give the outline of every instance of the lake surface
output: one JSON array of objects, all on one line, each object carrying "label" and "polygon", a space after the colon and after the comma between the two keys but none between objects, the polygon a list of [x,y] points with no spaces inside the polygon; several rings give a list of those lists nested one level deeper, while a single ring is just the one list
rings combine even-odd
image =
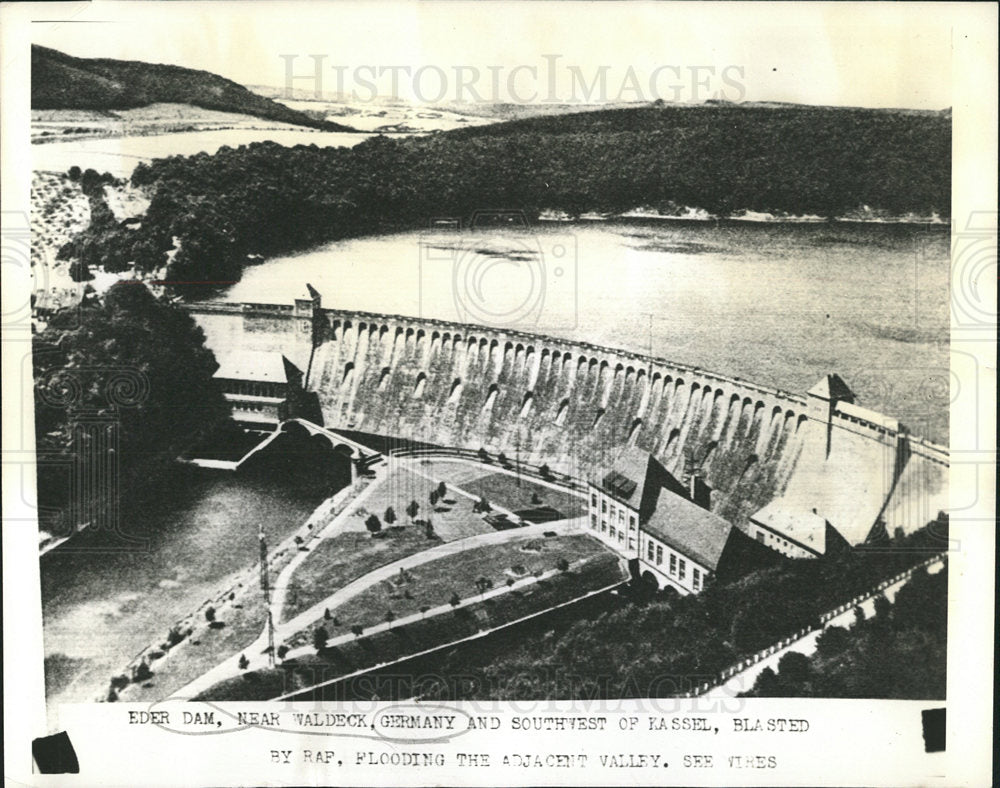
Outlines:
[{"label": "lake surface", "polygon": [[107,690],[108,682],[143,648],[156,638],[163,639],[172,623],[196,609],[204,601],[225,588],[223,581],[233,572],[251,566],[259,554],[258,524],[263,522],[269,543],[275,545],[304,523],[323,496],[297,489],[286,481],[184,467],[178,468],[157,500],[149,502],[143,512],[122,516],[122,531],[147,539],[144,549],[121,550],[121,541],[110,534],[84,532],[41,558],[41,579],[48,699],[52,710],[58,702],[86,701]]},{"label": "lake surface", "polygon": [[228,301],[289,302],[310,283],[322,294],[324,306],[495,325],[639,351],[802,394],[828,372],[840,373],[865,406],[898,418],[915,433],[946,443],[949,399],[949,231],[947,226],[868,224],[801,224],[617,220],[574,224],[548,223],[529,230],[410,232],[335,242],[302,254],[276,258],[246,270],[241,281],[223,294]]},{"label": "lake surface", "polygon": [[34,170],[64,172],[74,165],[83,169],[92,168],[101,173],[108,172],[117,177],[129,177],[137,164],[173,155],[194,155],[203,152],[213,154],[223,146],[238,147],[256,142],[271,141],[287,146],[315,144],[320,147],[351,147],[368,138],[371,134],[326,132],[304,129],[227,129],[212,131],[197,131],[141,136],[108,137],[36,144],[31,145],[32,165]]}]

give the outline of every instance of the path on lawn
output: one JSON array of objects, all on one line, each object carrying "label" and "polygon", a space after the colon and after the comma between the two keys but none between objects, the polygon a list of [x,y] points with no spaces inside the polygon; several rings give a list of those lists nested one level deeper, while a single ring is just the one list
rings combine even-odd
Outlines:
[{"label": "path on lawn", "polygon": [[[356,595],[399,574],[401,568],[409,569],[479,547],[544,537],[546,531],[562,536],[580,532],[579,518],[478,535],[442,544],[375,569],[335,591],[323,600],[287,621],[276,623],[274,639],[276,646],[321,618],[327,608],[335,609]],[[176,699],[193,697],[217,683],[241,673],[239,662],[240,656],[246,656],[249,664],[245,670],[250,671],[268,667],[268,655],[262,652],[268,647],[266,627],[260,637],[239,654],[235,654],[172,695]],[[484,598],[507,592],[513,588],[504,586],[482,596],[478,595],[462,600],[460,606],[477,603]],[[389,622],[366,627],[365,634],[371,634],[390,628]],[[430,610],[426,615],[436,615],[453,609],[449,603]],[[392,627],[423,617],[419,613],[392,622]],[[514,589],[519,589],[539,579],[532,576],[514,584]],[[310,645],[289,652],[288,657],[314,651]],[[328,641],[331,646],[355,638],[350,634]],[[542,576],[546,577],[559,572],[555,570]]]},{"label": "path on lawn", "polygon": [[[418,467],[421,459],[390,458],[387,463],[376,470],[378,476],[359,495],[309,541],[310,550],[300,551],[272,582],[273,595],[271,609],[275,625],[274,639],[275,647],[322,616],[326,609],[337,607],[349,598],[397,573],[401,567],[410,568],[460,552],[482,546],[540,537],[547,531],[562,535],[582,531],[582,517],[492,532],[445,543],[378,568],[354,580],[331,594],[327,598],[287,621],[282,621],[291,578],[319,543],[341,533],[359,506],[388,480],[396,470],[405,470],[435,481]],[[238,661],[245,655],[249,663],[247,671],[267,667],[268,659],[264,652],[268,645],[266,624],[259,637],[240,652],[236,653],[173,694],[173,698],[190,698],[221,681],[241,673]],[[453,461],[479,467],[494,472],[515,473],[456,457]],[[448,484],[448,489],[472,501],[480,498],[453,484]],[[491,508],[519,520],[513,512],[501,506],[491,504]],[[573,492],[556,484],[542,483],[565,492]],[[462,602],[470,604],[480,600],[478,596]],[[383,624],[367,630],[377,632]],[[443,457],[436,462],[452,461]],[[494,590],[503,593],[508,588]]]}]

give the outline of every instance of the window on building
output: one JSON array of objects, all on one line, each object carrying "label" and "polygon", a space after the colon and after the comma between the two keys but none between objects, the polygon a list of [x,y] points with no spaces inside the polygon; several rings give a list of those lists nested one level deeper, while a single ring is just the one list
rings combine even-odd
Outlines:
[{"label": "window on building", "polygon": [[629,519],[629,524],[630,530],[635,530],[636,528],[636,520],[635,516],[630,516]]},{"label": "window on building", "polygon": [[669,566],[669,570],[670,574],[676,574],[677,556],[671,552]]},{"label": "window on building", "polygon": [[591,496],[591,507],[596,509],[596,508],[598,504],[597,497],[596,493],[592,493]]},{"label": "window on building", "polygon": [[693,590],[699,590],[701,586],[701,575],[699,569],[695,567],[692,568],[692,572]]},{"label": "window on building", "polygon": [[766,541],[766,537],[764,532],[759,530],[756,533],[756,537],[758,541],[763,543]]},{"label": "window on building", "polygon": [[652,562],[654,559],[654,545],[652,541],[647,541],[647,559]]},{"label": "window on building", "polygon": [[618,519],[620,524],[624,524],[625,518],[625,514],[624,509],[620,509],[618,512]]},{"label": "window on building", "polygon": [[625,538],[625,532],[623,531],[619,531],[618,534],[618,540],[620,544],[624,544]]},{"label": "window on building", "polygon": [[630,537],[629,540],[628,547],[630,551],[636,549],[636,542],[634,538]]},{"label": "window on building", "polygon": [[663,550],[662,546],[656,545],[656,563],[658,566],[662,564],[663,560]]},{"label": "window on building", "polygon": [[607,530],[607,521],[602,519],[601,524],[601,532],[606,534]]},{"label": "window on building", "polygon": [[683,559],[679,559],[679,567],[678,576],[682,581],[685,577],[686,567],[686,561]]},{"label": "window on building", "polygon": [[596,530],[597,528],[597,516],[593,514],[590,516],[591,528]]},{"label": "window on building", "polygon": [[602,500],[601,505],[601,512],[603,513],[607,513],[607,502],[606,500]]}]

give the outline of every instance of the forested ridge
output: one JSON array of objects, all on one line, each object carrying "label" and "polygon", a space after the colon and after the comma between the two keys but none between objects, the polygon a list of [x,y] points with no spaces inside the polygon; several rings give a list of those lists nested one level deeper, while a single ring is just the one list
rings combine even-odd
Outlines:
[{"label": "forested ridge", "polygon": [[237,280],[249,255],[275,255],[340,238],[393,229],[425,226],[432,217],[466,217],[484,209],[516,209],[532,219],[545,210],[619,212],[645,205],[669,212],[688,205],[722,217],[746,211],[836,217],[863,207],[891,216],[950,212],[950,114],[838,108],[713,104],[695,107],[662,105],[533,118],[406,139],[374,137],[350,149],[263,143],[189,157],[173,157],[139,165],[132,175],[132,185],[146,189],[153,199],[141,226],[126,233],[98,220],[62,250],[63,257],[81,256],[117,271],[132,262],[142,271],[160,271],[174,248],[167,279],[182,280]]},{"label": "forested ridge", "polygon": [[99,58],[77,58],[49,48],[31,45],[31,109],[66,109],[111,110],[143,107],[155,103],[182,103],[213,110],[246,114],[271,120],[332,131],[341,130],[350,131],[349,127],[317,119],[250,91],[236,83],[210,72],[171,65]]}]

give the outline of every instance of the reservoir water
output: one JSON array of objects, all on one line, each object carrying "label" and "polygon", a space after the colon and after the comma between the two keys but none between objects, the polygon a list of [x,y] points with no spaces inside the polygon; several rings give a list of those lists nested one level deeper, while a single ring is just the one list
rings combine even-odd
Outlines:
[{"label": "reservoir water", "polygon": [[853,389],[863,405],[898,418],[915,434],[947,443],[949,392],[949,235],[948,226],[839,223],[798,224],[645,220],[617,220],[604,222],[542,223],[530,229],[408,232],[340,241],[300,254],[276,258],[246,270],[241,281],[224,292],[227,301],[288,302],[303,292],[307,281],[321,293],[325,307],[425,317],[506,327],[638,351],[803,394],[824,374],[837,371]]},{"label": "reservoir water", "polygon": [[151,641],[164,638],[171,624],[226,587],[225,580],[230,574],[253,564],[258,554],[258,523],[264,524],[269,542],[275,545],[303,523],[322,499],[319,493],[298,488],[281,479],[183,467],[177,468],[157,498],[146,502],[142,510],[122,515],[121,530],[129,536],[146,540],[142,547],[128,546],[115,534],[84,531],[40,559],[47,697],[50,703],[88,701],[107,689],[108,681]]}]

